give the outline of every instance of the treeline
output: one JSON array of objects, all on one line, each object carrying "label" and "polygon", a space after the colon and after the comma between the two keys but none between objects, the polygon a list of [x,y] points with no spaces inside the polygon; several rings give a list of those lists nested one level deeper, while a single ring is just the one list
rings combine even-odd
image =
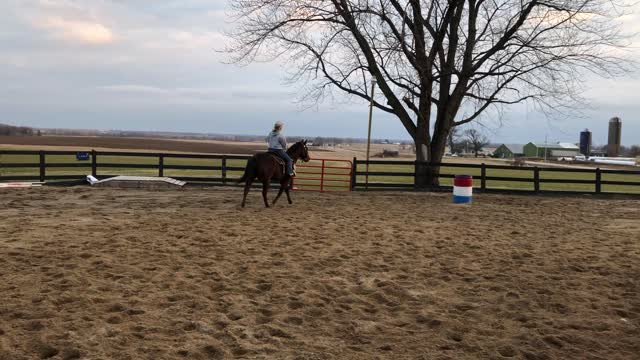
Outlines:
[{"label": "treeline", "polygon": [[640,156],[640,145],[635,145],[631,146],[621,146],[620,151],[620,155],[624,157],[636,157]]},{"label": "treeline", "polygon": [[[316,146],[333,146],[343,144],[362,144],[367,142],[367,139],[359,138],[350,138],[328,137],[316,137],[312,138],[306,138],[310,141]],[[409,145],[413,143],[411,141],[401,140],[377,139],[373,139],[370,141],[374,144],[392,144]],[[291,140],[297,140],[297,137],[292,137]]]},{"label": "treeline", "polygon": [[[71,136],[89,136],[112,137],[160,138],[166,138],[192,140],[206,140],[229,141],[254,142],[263,142],[267,135],[238,135],[207,133],[166,132],[158,131],[139,131],[105,130],[73,129],[42,129],[44,135]],[[305,139],[318,146],[329,146],[343,144],[367,143],[365,138],[316,137],[287,136],[288,142],[293,142]],[[380,144],[389,143],[396,143],[409,144],[412,142],[399,140],[372,139],[372,143]]]},{"label": "treeline", "polygon": [[625,148],[620,150],[624,150],[623,152],[624,156],[635,157],[639,157],[640,155],[640,145],[632,145],[634,146],[626,147],[622,147]]},{"label": "treeline", "polygon": [[[620,156],[625,157],[639,157],[640,155],[640,145],[635,145],[627,146],[621,145],[620,150]],[[607,145],[597,145],[592,147],[594,150],[598,150],[606,152],[608,147]]]},{"label": "treeline", "polygon": [[5,124],[0,124],[0,136],[33,136],[35,135],[40,136],[41,134],[39,130],[35,130],[29,127],[23,127],[13,126]]}]

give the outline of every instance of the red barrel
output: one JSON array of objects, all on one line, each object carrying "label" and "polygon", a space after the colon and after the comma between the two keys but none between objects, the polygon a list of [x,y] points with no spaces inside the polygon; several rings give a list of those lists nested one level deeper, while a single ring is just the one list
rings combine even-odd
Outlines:
[{"label": "red barrel", "polygon": [[473,180],[472,176],[468,175],[456,175],[454,179],[454,186],[461,187],[472,187],[473,185]]}]

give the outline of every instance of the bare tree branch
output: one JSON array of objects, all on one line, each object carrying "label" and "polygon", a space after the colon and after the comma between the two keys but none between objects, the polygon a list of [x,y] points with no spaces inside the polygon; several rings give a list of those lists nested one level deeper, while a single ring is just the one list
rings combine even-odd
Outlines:
[{"label": "bare tree branch", "polygon": [[283,61],[290,64],[290,79],[307,87],[300,97],[313,102],[321,101],[334,90],[364,101],[371,101],[370,80],[375,79],[383,100],[373,101],[376,108],[395,115],[414,140],[418,161],[440,161],[449,133],[457,126],[477,121],[488,111],[523,102],[532,103],[538,110],[551,114],[574,109],[585,100],[580,96],[586,85],[582,80],[587,73],[609,78],[624,75],[634,64],[620,51],[629,45],[628,36],[621,32],[621,19],[628,7],[620,0],[296,0],[230,0],[230,11],[236,21],[236,28],[229,34],[232,40],[227,49],[233,63],[246,64],[256,61]]}]

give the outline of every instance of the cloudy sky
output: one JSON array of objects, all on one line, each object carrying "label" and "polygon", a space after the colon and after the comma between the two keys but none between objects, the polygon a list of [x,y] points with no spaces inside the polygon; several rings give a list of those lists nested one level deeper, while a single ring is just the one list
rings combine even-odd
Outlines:
[{"label": "cloudy sky", "polygon": [[[293,135],[366,137],[367,105],[357,101],[328,102],[312,109],[304,109],[295,101],[297,88],[285,85],[282,64],[256,64],[245,67],[224,64],[224,30],[232,25],[225,15],[226,0],[1,0],[0,8],[0,123],[43,127],[206,132],[236,134],[263,134],[275,120],[282,119],[288,124],[287,133]],[[594,132],[594,143],[606,143],[607,120],[614,115],[623,118],[623,140],[625,144],[640,143],[640,71],[624,79],[612,80],[589,79],[589,109],[582,118],[550,120],[523,105],[506,110],[501,128],[491,121],[486,122],[486,132],[496,142],[544,141],[546,135],[550,141],[577,141],[580,129],[589,128]],[[373,137],[382,138],[408,138],[398,120],[381,112],[375,112]],[[626,17],[625,30],[632,32],[640,30],[638,15]],[[635,41],[630,52],[640,55],[640,41]]]}]

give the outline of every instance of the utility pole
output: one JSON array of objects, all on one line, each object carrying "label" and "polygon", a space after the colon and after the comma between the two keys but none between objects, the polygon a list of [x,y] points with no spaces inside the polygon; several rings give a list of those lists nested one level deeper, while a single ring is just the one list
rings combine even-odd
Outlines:
[{"label": "utility pole", "polygon": [[374,95],[376,83],[376,79],[372,79],[371,84],[370,107],[369,111],[368,128],[368,135],[366,155],[366,166],[365,185],[365,189],[369,189],[368,188],[369,166],[370,156],[371,132],[372,126],[372,118],[374,102]]}]

